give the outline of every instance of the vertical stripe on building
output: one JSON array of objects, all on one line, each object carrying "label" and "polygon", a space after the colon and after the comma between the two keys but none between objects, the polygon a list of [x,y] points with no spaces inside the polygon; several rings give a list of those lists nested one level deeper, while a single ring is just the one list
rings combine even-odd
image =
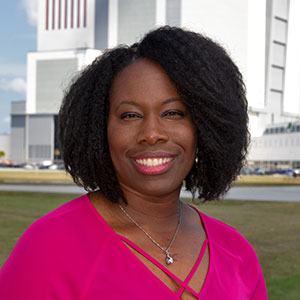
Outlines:
[{"label": "vertical stripe on building", "polygon": [[65,0],[65,14],[64,27],[67,28],[68,14],[67,15],[68,11],[68,0]]},{"label": "vertical stripe on building", "polygon": [[87,23],[87,0],[84,0],[84,19],[83,24],[84,22],[83,26],[86,27]]},{"label": "vertical stripe on building", "polygon": [[55,29],[55,0],[53,0],[52,3],[52,29]]},{"label": "vertical stripe on building", "polygon": [[49,28],[49,0],[46,0],[46,30],[50,29]]},{"label": "vertical stripe on building", "polygon": [[62,28],[61,27],[61,0],[59,0],[59,5],[58,10],[59,8],[58,13],[58,29]]},{"label": "vertical stripe on building", "polygon": [[78,0],[77,3],[77,26],[79,29],[80,25],[80,0]]},{"label": "vertical stripe on building", "polygon": [[74,0],[71,0],[71,28],[73,28],[73,26],[74,24],[73,25],[74,19],[73,21],[74,9]]}]

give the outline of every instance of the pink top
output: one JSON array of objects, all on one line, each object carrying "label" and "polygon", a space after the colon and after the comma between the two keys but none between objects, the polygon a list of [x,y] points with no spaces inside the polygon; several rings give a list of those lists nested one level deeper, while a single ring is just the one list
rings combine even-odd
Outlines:
[{"label": "pink top", "polygon": [[[67,299],[114,299],[147,300],[160,299],[169,300],[180,299],[180,296],[186,288],[199,299],[245,300],[249,299],[262,300],[267,299],[266,289],[262,272],[256,255],[250,244],[233,228],[217,220],[198,212],[204,225],[208,238],[204,243],[196,263],[184,282],[172,274],[162,265],[130,241],[114,232],[99,214],[89,200],[88,196],[84,195],[65,204],[33,223],[19,240],[10,256],[0,271],[0,299],[6,300]],[[140,261],[124,243],[130,245],[159,267],[181,285],[177,293],[173,292]],[[188,284],[199,265],[208,244],[209,246],[210,260],[208,273],[200,294],[192,290]]]}]

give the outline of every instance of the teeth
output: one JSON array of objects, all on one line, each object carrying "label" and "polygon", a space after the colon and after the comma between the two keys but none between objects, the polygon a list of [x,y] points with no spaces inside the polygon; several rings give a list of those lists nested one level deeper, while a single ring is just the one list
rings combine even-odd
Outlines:
[{"label": "teeth", "polygon": [[142,165],[149,167],[157,166],[162,165],[171,161],[173,159],[171,158],[156,158],[150,159],[152,158],[148,158],[146,159],[137,159],[136,162]]}]

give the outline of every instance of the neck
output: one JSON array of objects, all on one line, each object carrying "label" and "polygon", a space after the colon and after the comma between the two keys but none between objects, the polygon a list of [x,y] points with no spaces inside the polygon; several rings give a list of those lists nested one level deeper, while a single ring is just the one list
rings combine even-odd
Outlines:
[{"label": "neck", "polygon": [[125,197],[127,201],[127,205],[121,203],[127,212],[137,217],[148,217],[149,219],[160,220],[172,218],[176,217],[177,219],[179,201],[180,189],[181,187],[174,191],[165,195],[161,195],[157,196],[153,195],[148,195],[140,194],[139,192],[131,190],[130,188],[121,186]]}]

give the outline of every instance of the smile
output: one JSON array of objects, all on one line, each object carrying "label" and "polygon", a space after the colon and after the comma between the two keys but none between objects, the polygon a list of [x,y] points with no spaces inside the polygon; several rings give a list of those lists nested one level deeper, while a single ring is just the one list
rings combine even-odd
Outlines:
[{"label": "smile", "polygon": [[160,166],[169,162],[174,158],[148,158],[146,159],[137,159],[135,160],[138,164],[149,167],[158,166]]},{"label": "smile", "polygon": [[135,157],[132,158],[133,163],[138,170],[139,171],[144,174],[149,175],[155,175],[165,173],[172,165],[175,160],[175,156],[165,155],[167,154],[160,156],[156,154],[154,157],[149,157],[148,155]]}]

